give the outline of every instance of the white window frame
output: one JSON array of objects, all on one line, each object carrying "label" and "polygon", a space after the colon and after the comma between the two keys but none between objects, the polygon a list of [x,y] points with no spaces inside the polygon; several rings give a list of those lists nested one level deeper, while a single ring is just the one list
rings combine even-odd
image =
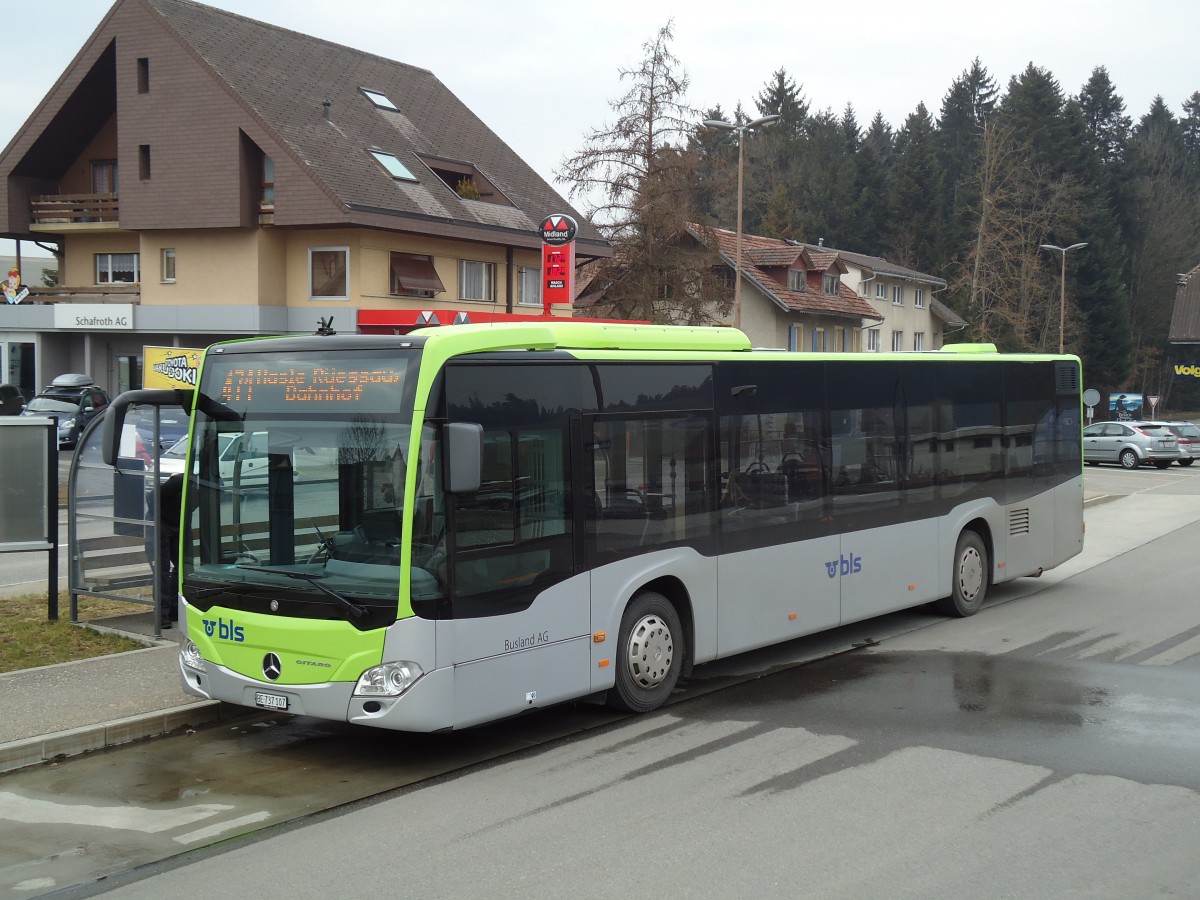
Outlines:
[{"label": "white window frame", "polygon": [[904,288],[900,285],[892,285],[892,304],[895,306],[904,306]]},{"label": "white window frame", "polygon": [[806,278],[807,272],[804,270],[788,269],[788,286],[789,290],[802,291],[806,289]]},{"label": "white window frame", "polygon": [[[495,296],[495,263],[473,260],[460,259],[458,270],[458,289],[459,299],[463,301],[492,303]],[[478,281],[482,275],[481,296],[468,296],[466,287],[469,269],[475,272],[471,280]]]},{"label": "white window frame", "polygon": [[838,294],[838,284],[840,280],[836,274],[824,274],[822,281],[823,292],[828,295],[835,296]]},{"label": "white window frame", "polygon": [[172,284],[176,282],[176,252],[174,248],[162,248],[161,253],[161,282],[165,284]]},{"label": "white window frame", "polygon": [[876,299],[885,300],[887,299],[887,287],[885,283],[881,282],[876,282],[876,294],[875,292]]},{"label": "white window frame", "polygon": [[867,337],[867,352],[880,352],[881,348],[880,332],[880,328],[871,328],[866,331]]},{"label": "white window frame", "polygon": [[[141,279],[140,266],[140,254],[136,252],[130,253],[99,253],[95,254],[95,284],[139,284]],[[117,281],[113,279],[113,257],[132,257],[133,269],[133,279],[129,281]]]},{"label": "white window frame", "polygon": [[924,350],[924,332],[914,332],[913,339],[913,351],[920,351]]},{"label": "white window frame", "polygon": [[[349,276],[350,272],[349,259],[350,248],[346,246],[332,246],[328,247],[308,247],[308,286],[310,299],[323,301],[332,300],[348,300],[350,295]],[[313,275],[314,253],[343,253],[344,263],[344,271],[345,291],[342,295],[330,294],[317,294],[313,291],[315,287]]]},{"label": "white window frame", "polygon": [[903,350],[903,344],[904,332],[901,330],[892,330],[892,351],[897,352]]},{"label": "white window frame", "polygon": [[518,305],[543,307],[541,268],[525,266],[519,266],[517,270],[518,300]]},{"label": "white window frame", "polygon": [[914,289],[914,307],[920,309],[925,307],[925,289],[918,287]]}]

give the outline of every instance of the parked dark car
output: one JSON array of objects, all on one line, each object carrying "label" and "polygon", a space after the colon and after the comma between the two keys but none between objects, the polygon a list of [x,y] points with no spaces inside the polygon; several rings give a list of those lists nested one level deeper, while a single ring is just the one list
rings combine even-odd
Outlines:
[{"label": "parked dark car", "polygon": [[25,398],[17,386],[5,383],[0,385],[0,416],[16,416],[20,414],[25,403]]},{"label": "parked dark car", "polygon": [[73,449],[77,444],[81,433],[90,420],[107,408],[109,401],[107,393],[96,384],[90,376],[79,374],[65,374],[58,377],[26,405],[22,415],[50,417],[56,421],[59,449]]}]

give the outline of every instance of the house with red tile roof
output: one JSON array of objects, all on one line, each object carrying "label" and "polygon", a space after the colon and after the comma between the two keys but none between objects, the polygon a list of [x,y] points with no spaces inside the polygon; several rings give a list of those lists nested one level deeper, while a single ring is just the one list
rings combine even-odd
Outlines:
[{"label": "house with red tile roof", "polygon": [[[778,238],[746,234],[741,235],[741,299],[726,315],[713,314],[713,324],[736,325],[748,334],[755,346],[814,352],[925,350],[941,348],[946,333],[967,326],[965,321],[932,295],[946,289],[946,280],[900,266],[879,257]],[[725,269],[723,274],[732,292],[736,289],[738,243],[736,231],[690,225],[690,239],[714,244]],[[577,285],[576,315],[589,316],[595,309],[603,310],[603,286],[592,282],[586,266]]]},{"label": "house with red tile roof", "polygon": [[843,283],[869,304],[882,320],[864,335],[861,349],[869,352],[927,350],[940,349],[944,344],[945,335],[966,328],[967,322],[935,296],[948,287],[945,279],[895,264],[881,257],[827,247],[821,241],[817,245],[800,244],[813,252],[835,253],[846,269],[842,277]]}]

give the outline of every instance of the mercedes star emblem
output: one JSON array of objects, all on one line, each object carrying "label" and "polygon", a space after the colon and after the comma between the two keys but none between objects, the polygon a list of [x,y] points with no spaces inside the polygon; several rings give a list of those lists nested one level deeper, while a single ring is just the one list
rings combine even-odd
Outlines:
[{"label": "mercedes star emblem", "polygon": [[263,672],[266,678],[273,681],[278,679],[281,674],[281,662],[278,656],[273,653],[268,653],[263,660]]}]

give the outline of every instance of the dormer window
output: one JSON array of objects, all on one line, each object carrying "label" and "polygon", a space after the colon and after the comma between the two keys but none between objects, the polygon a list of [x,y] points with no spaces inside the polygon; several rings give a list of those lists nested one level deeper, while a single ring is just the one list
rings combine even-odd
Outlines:
[{"label": "dormer window", "polygon": [[495,185],[471,163],[421,156],[421,160],[427,165],[434,174],[462,199],[480,201],[499,205],[512,206],[511,202]]},{"label": "dormer window", "polygon": [[825,294],[837,296],[838,292],[839,277],[835,274],[828,273],[823,276],[823,290]]},{"label": "dormer window", "polygon": [[371,155],[376,159],[393,178],[415,182],[418,180],[401,161],[397,157],[392,154],[380,151],[370,151]]},{"label": "dormer window", "polygon": [[398,107],[383,93],[360,87],[359,89],[372,104],[378,108],[399,112]]},{"label": "dormer window", "polygon": [[790,269],[787,274],[788,276],[788,288],[797,291],[804,291],[806,284],[806,272],[803,270]]}]

